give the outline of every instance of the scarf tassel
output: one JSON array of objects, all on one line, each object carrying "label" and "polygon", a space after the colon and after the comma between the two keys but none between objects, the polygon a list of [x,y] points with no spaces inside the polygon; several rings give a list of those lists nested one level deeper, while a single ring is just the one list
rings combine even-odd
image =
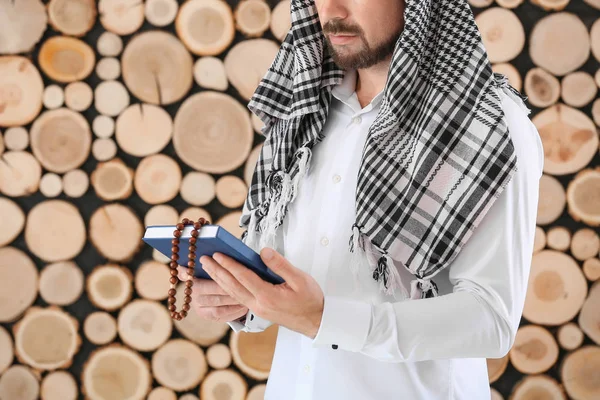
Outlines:
[{"label": "scarf tassel", "polygon": [[411,282],[411,288],[410,299],[421,299],[433,297],[438,297],[438,288],[434,281],[429,278],[423,278],[416,276]]}]

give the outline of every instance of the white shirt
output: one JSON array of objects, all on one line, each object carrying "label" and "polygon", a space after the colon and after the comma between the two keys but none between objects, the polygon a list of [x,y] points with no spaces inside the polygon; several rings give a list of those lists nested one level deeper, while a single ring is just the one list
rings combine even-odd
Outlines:
[{"label": "white shirt", "polygon": [[[356,289],[349,267],[348,243],[350,228],[354,220],[354,196],[360,160],[369,127],[376,117],[383,93],[382,91],[362,110],[355,94],[356,71],[348,71],[342,83],[334,88],[332,106],[325,127],[325,140],[314,147],[310,167],[282,225],[283,254],[294,265],[312,275],[322,288],[325,298],[323,315],[319,331],[314,340],[280,325],[264,400],[319,400],[454,399],[477,400],[490,398],[486,359],[503,357],[513,344],[524,304],[533,249],[538,199],[538,182],[542,174],[543,156],[542,144],[536,128],[522,109],[504,90],[499,92],[517,154],[518,171],[450,267],[434,277],[439,289],[439,297],[420,300],[398,300],[381,293],[370,275],[366,260],[360,276],[361,287]],[[412,276],[403,268],[398,268],[408,291]]]}]

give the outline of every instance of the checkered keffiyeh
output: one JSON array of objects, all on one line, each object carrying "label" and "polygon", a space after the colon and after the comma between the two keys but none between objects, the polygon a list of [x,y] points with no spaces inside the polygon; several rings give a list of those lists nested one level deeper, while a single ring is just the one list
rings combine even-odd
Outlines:
[{"label": "checkered keffiyeh", "polygon": [[[413,274],[410,299],[437,296],[437,287],[432,279],[436,273],[449,266],[510,180],[516,168],[516,157],[497,90],[504,90],[519,101],[524,100],[503,75],[493,72],[467,0],[406,0],[404,29],[396,44],[379,112],[369,131],[363,152],[357,181],[354,224],[349,228],[349,252],[366,254],[373,276],[385,293],[394,293],[400,278],[394,260]],[[275,231],[282,223],[290,202],[294,200],[310,163],[312,147],[324,139],[322,129],[328,116],[332,88],[343,80],[345,71],[338,67],[327,52],[314,0],[291,0],[292,25],[267,73],[259,84],[247,107],[265,123],[262,133],[266,138],[259,154],[239,225],[248,228],[242,235],[242,240],[257,251],[268,244],[273,247]],[[350,268],[355,274],[363,260],[354,256]]]}]

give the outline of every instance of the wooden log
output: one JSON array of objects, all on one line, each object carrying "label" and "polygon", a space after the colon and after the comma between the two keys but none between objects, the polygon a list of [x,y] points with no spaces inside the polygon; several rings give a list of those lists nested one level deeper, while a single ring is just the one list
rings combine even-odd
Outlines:
[{"label": "wooden log", "polygon": [[262,36],[270,27],[271,17],[271,10],[268,3],[263,0],[243,0],[239,2],[235,8],[234,15],[235,27],[247,38],[254,38]]},{"label": "wooden log", "polygon": [[180,399],[178,400],[199,400],[199,399],[196,395],[189,393],[187,393],[178,398]]},{"label": "wooden log", "polygon": [[107,138],[111,137],[114,133],[115,127],[115,120],[109,116],[103,115],[99,115],[94,118],[92,125],[92,129],[96,136],[100,138]]},{"label": "wooden log", "polygon": [[530,34],[529,43],[529,54],[534,64],[557,76],[563,76],[578,69],[586,62],[590,55],[591,47],[589,34],[585,25],[577,15],[569,12],[556,12],[548,15],[539,20],[534,26]]},{"label": "wooden log", "polygon": [[106,201],[125,199],[129,197],[133,191],[133,179],[134,173],[132,168],[128,167],[121,159],[115,159],[108,161],[99,163],[91,175],[91,182],[98,197]]},{"label": "wooden log", "polygon": [[117,321],[117,326],[120,339],[127,345],[132,348],[139,351],[153,351],[157,349],[167,341],[171,335],[172,329],[172,320],[169,312],[165,306],[158,302],[150,300],[137,299],[125,305],[120,311]]},{"label": "wooden log", "polygon": [[75,169],[68,172],[63,175],[63,192],[69,197],[74,198],[78,198],[82,196],[86,193],[89,186],[89,179],[87,174],[83,171],[79,169]]},{"label": "wooden log", "polygon": [[555,77],[542,68],[534,67],[528,71],[525,77],[524,88],[525,92],[528,97],[528,101],[533,105],[540,108],[546,108],[556,103],[559,99],[561,91],[560,81]]},{"label": "wooden log", "polygon": [[50,371],[70,367],[72,363],[74,355],[78,352],[81,345],[81,339],[78,333],[79,323],[76,318],[56,306],[51,306],[44,308],[35,306],[27,310],[24,316],[13,327],[13,333],[15,340],[15,355],[19,361],[39,370],[46,370]]},{"label": "wooden log", "polygon": [[571,0],[531,0],[531,3],[536,5],[542,8],[547,11],[559,11],[563,10],[567,6],[570,1]]},{"label": "wooden log", "polygon": [[21,127],[11,127],[6,130],[4,136],[4,144],[8,150],[18,151],[25,150],[29,145],[29,134],[25,128]]},{"label": "wooden log", "polygon": [[123,41],[120,36],[112,32],[108,31],[101,33],[97,41],[96,46],[98,53],[102,56],[111,58],[119,55],[123,50]]},{"label": "wooden log", "polygon": [[291,0],[281,0],[276,4],[271,13],[271,17],[270,30],[274,37],[280,42],[282,42],[289,31],[291,27],[291,12],[290,14]]},{"label": "wooden log", "polygon": [[213,176],[207,173],[195,171],[190,171],[183,178],[180,190],[180,194],[184,201],[192,205],[199,206],[204,206],[211,202],[216,196],[216,182]]},{"label": "wooden log", "polygon": [[90,152],[92,137],[90,126],[82,114],[66,108],[60,108],[53,110],[46,111],[32,124],[30,132],[32,152],[44,168],[54,173],[64,173],[81,166],[87,159]]},{"label": "wooden log", "polygon": [[166,299],[170,288],[169,280],[170,276],[170,270],[168,266],[162,263],[150,260],[144,262],[137,268],[135,276],[134,285],[137,293],[143,298],[151,300],[162,300]]},{"label": "wooden log", "polygon": [[146,20],[153,25],[159,27],[164,27],[172,23],[175,19],[179,10],[179,6],[176,0],[146,0],[145,5],[145,12]]},{"label": "wooden log", "polygon": [[223,91],[227,90],[229,84],[223,61],[217,57],[209,56],[205,56],[200,58],[194,63],[193,74],[195,82],[201,87],[214,90]]},{"label": "wooden log", "polygon": [[554,400],[568,400],[561,385],[553,378],[548,375],[542,374],[537,375],[529,375],[522,378],[514,385],[510,400],[531,400],[535,399]]},{"label": "wooden log", "polygon": [[546,225],[557,220],[564,210],[566,203],[566,193],[560,182],[553,176],[544,174],[541,178],[539,184],[539,200],[536,220],[538,225]]},{"label": "wooden log", "polygon": [[3,400],[36,400],[39,398],[40,386],[40,377],[39,373],[36,373],[26,366],[14,364],[0,377],[0,398]]},{"label": "wooden log", "polygon": [[600,347],[591,345],[587,345],[567,354],[563,359],[560,368],[560,375],[563,386],[570,398],[574,400],[591,400],[600,398],[600,380],[598,376],[600,369]]},{"label": "wooden log", "polygon": [[113,80],[111,81],[103,81],[94,89],[94,105],[97,111],[102,114],[114,117],[119,115],[130,103],[130,97],[128,91],[122,83],[118,81]]},{"label": "wooden log", "polygon": [[534,246],[533,251],[534,253],[539,251],[546,247],[546,234],[544,230],[541,227],[537,226],[536,228],[534,242]]},{"label": "wooden log", "polygon": [[248,188],[243,180],[237,176],[233,175],[224,175],[217,180],[215,186],[216,197],[221,204],[228,208],[237,208],[243,206],[245,200],[248,192]]},{"label": "wooden log", "polygon": [[77,207],[73,204],[67,201],[59,199],[50,199],[37,203],[30,211],[27,218],[24,235],[28,248],[34,255],[47,262],[54,262],[74,259],[82,250],[86,241],[86,230],[84,221]]},{"label": "wooden log", "polygon": [[484,8],[489,6],[495,1],[493,0],[468,0],[468,2],[472,7],[479,8]]},{"label": "wooden log", "polygon": [[160,153],[146,157],[140,161],[136,169],[134,179],[134,186],[137,193],[146,203],[151,204],[165,203],[173,199],[179,192],[182,179],[181,166],[170,156]]},{"label": "wooden log", "polygon": [[46,86],[43,93],[43,102],[44,106],[48,109],[54,109],[60,107],[64,104],[65,95],[63,89],[59,86],[55,84],[51,84],[53,85]]},{"label": "wooden log", "polygon": [[224,215],[217,219],[216,224],[222,225],[226,229],[233,235],[241,239],[241,235],[245,229],[238,226],[242,213],[241,209],[236,211],[232,211]]},{"label": "wooden log", "polygon": [[100,0],[98,4],[98,8],[100,15],[100,21],[102,25],[106,30],[122,36],[129,35],[139,30],[144,21],[144,3],[137,0]]},{"label": "wooden log", "polygon": [[252,176],[256,167],[257,161],[261,150],[264,143],[260,143],[253,148],[250,153],[246,160],[244,171],[244,180],[248,187],[252,182]]},{"label": "wooden log", "polygon": [[97,15],[95,1],[91,0],[51,0],[47,7],[47,11],[50,23],[54,29],[67,35],[81,37],[91,30],[94,25]]},{"label": "wooden log", "polygon": [[83,331],[87,339],[94,345],[102,345],[110,343],[116,338],[117,332],[117,323],[113,316],[106,312],[102,311],[95,311],[87,316],[84,321],[83,327]]},{"label": "wooden log", "polygon": [[224,59],[225,70],[229,81],[243,99],[248,100],[252,97],[260,81],[271,65],[279,49],[279,47],[276,42],[269,39],[259,38],[255,39],[250,39],[239,42],[230,49]]},{"label": "wooden log", "polygon": [[165,204],[161,204],[152,207],[149,209],[144,218],[144,226],[155,225],[175,225],[179,220],[179,215],[177,211],[173,206]]},{"label": "wooden log", "polygon": [[40,181],[39,191],[47,198],[53,198],[58,196],[62,191],[62,181],[61,177],[57,174],[50,172],[43,175]]},{"label": "wooden log", "polygon": [[80,81],[76,82],[73,82],[67,85],[65,89],[65,104],[70,108],[76,111],[84,111],[88,109],[91,105],[94,97],[94,94],[91,88],[87,83]]},{"label": "wooden log", "polygon": [[45,74],[52,79],[59,82],[65,83],[83,80],[89,76],[93,70],[95,63],[95,55],[93,49],[85,42],[77,38],[66,36],[53,36],[45,41],[42,45],[39,52],[38,59],[40,67]]},{"label": "wooden log", "polygon": [[588,280],[593,281],[597,281],[600,277],[600,258],[591,258],[584,261],[584,262],[582,267],[584,274]]},{"label": "wooden log", "polygon": [[600,250],[600,238],[596,232],[596,231],[589,228],[581,228],[574,233],[571,243],[570,250],[571,248],[571,253],[576,260],[584,261],[597,255]]},{"label": "wooden log", "polygon": [[537,114],[532,120],[539,132],[545,151],[544,172],[553,175],[564,175],[579,171],[590,162],[598,150],[599,140],[594,122],[583,112],[570,106],[558,103]]},{"label": "wooden log", "polygon": [[597,9],[600,9],[600,0],[584,0],[584,2],[593,7]]},{"label": "wooden log", "polygon": [[584,71],[577,71],[568,74],[562,79],[561,86],[561,95],[564,102],[569,105],[575,107],[583,107],[590,103],[596,96],[598,89],[595,83],[594,78],[592,75]]},{"label": "wooden log", "polygon": [[116,80],[121,74],[121,67],[120,63],[118,59],[113,57],[105,57],[100,60],[96,66],[96,73],[100,79],[108,81],[111,80]]},{"label": "wooden log", "polygon": [[99,138],[93,141],[92,148],[92,153],[95,159],[99,161],[107,161],[112,159],[116,156],[117,152],[117,146],[112,138]]},{"label": "wooden log", "polygon": [[525,32],[522,23],[513,11],[499,7],[493,7],[485,10],[478,14],[475,18],[476,23],[481,34],[482,40],[486,49],[490,62],[494,63],[507,62],[513,60],[523,50],[525,43]]},{"label": "wooden log", "polygon": [[3,17],[0,26],[0,54],[13,54],[30,52],[33,48],[41,39],[47,28],[48,20],[46,10],[41,0],[22,0],[18,1],[4,0],[0,0],[0,13]]},{"label": "wooden log", "polygon": [[5,149],[4,141],[1,130],[0,133],[0,156],[2,155]]},{"label": "wooden log", "polygon": [[223,369],[227,368],[231,365],[232,359],[230,348],[226,345],[222,343],[216,343],[209,347],[206,352],[206,356],[207,362],[210,367],[214,369]]},{"label": "wooden log", "polygon": [[94,350],[84,364],[81,378],[82,392],[89,400],[112,399],[144,399],[152,387],[152,378],[148,361],[137,352],[122,345],[112,344]]},{"label": "wooden log", "polygon": [[585,301],[578,317],[578,323],[584,333],[597,344],[600,344],[600,314],[598,311],[600,308],[600,284],[596,282],[592,286],[589,292],[589,295]]},{"label": "wooden log", "polygon": [[231,8],[226,2],[218,0],[191,0],[182,4],[174,24],[178,36],[189,50],[192,53],[200,56],[213,55],[218,55],[230,46],[235,36],[235,23],[233,13]]},{"label": "wooden log", "polygon": [[[34,263],[26,253],[14,247],[9,246],[0,248],[0,292],[6,300],[0,302],[0,322],[12,322],[18,318],[32,305],[36,298],[38,293],[38,284],[39,280],[38,271]],[[20,282],[16,286],[14,282]]]},{"label": "wooden log", "polygon": [[256,133],[261,134],[264,127],[264,124],[260,118],[253,113],[251,113],[251,122],[254,129]]},{"label": "wooden log", "polygon": [[548,247],[557,250],[561,251],[565,251],[569,249],[571,241],[571,234],[570,230],[565,227],[561,226],[552,226],[548,231],[547,237],[548,239]]},{"label": "wooden log", "polygon": [[597,200],[600,189],[600,167],[596,167],[595,169],[589,168],[583,170],[577,173],[568,185],[566,194],[569,214],[576,220],[595,227],[600,225],[600,211]]},{"label": "wooden log", "polygon": [[555,326],[563,324],[573,319],[582,307],[588,292],[587,282],[577,262],[570,255],[554,250],[543,250],[533,255],[530,275],[523,315],[528,321],[535,324]]},{"label": "wooden log", "polygon": [[524,0],[497,0],[497,4],[503,8],[512,9],[516,8],[523,3]]},{"label": "wooden log", "polygon": [[176,36],[164,31],[155,30],[136,34],[128,43],[121,58],[123,79],[129,90],[139,99],[148,103],[165,105],[173,103],[182,99],[192,87],[193,81],[192,67],[193,63],[192,57]]},{"label": "wooden log", "polygon": [[40,393],[42,400],[77,400],[79,394],[77,383],[74,378],[69,372],[60,370],[62,371],[54,371],[46,375],[41,382]]},{"label": "wooden log", "polygon": [[6,197],[0,197],[0,221],[2,221],[2,229],[0,229],[0,248],[8,245],[22,232],[25,224],[25,214],[18,204],[11,199]]},{"label": "wooden log", "polygon": [[492,65],[492,71],[504,74],[508,78],[509,82],[513,87],[519,91],[521,91],[522,87],[522,79],[519,71],[512,64],[508,63],[498,63]]},{"label": "wooden log", "polygon": [[600,24],[597,18],[592,25],[590,29],[590,34],[591,50],[592,54],[597,61],[600,61]]},{"label": "wooden log", "polygon": [[593,103],[592,108],[592,117],[596,125],[600,126],[600,99],[596,99]]},{"label": "wooden log", "polygon": [[132,274],[127,268],[114,264],[106,264],[95,267],[91,273],[87,276],[86,283],[86,290],[89,299],[94,306],[107,311],[113,311],[119,309],[130,300],[132,293]]},{"label": "wooden log", "polygon": [[263,400],[265,395],[266,389],[266,384],[262,383],[263,384],[258,384],[252,387],[249,391],[247,395],[246,400]]},{"label": "wooden log", "polygon": [[39,114],[42,108],[44,86],[41,75],[35,65],[27,58],[20,56],[0,56],[0,127],[20,126],[28,124]]},{"label": "wooden log", "polygon": [[164,149],[171,140],[173,129],[173,122],[171,116],[164,108],[150,104],[133,104],[123,111],[116,120],[116,129],[115,138],[120,148],[127,153],[138,157],[142,157],[158,153]]},{"label": "wooden log", "polygon": [[173,339],[161,346],[158,350],[153,353],[151,363],[153,376],[160,385],[174,390],[179,392],[193,389],[199,384],[208,372],[208,366],[204,352],[197,344],[185,339]]},{"label": "wooden log", "polygon": [[13,362],[14,356],[13,342],[10,334],[4,327],[0,325],[0,374],[1,376]]},{"label": "wooden log", "polygon": [[[178,321],[174,321],[174,325],[178,332],[184,337],[202,346],[206,347],[221,341],[221,339],[232,329],[224,322],[217,322],[201,318],[193,309],[193,303],[192,308],[184,320]],[[176,304],[183,304],[185,284],[179,282],[176,289]]]},{"label": "wooden log", "polygon": [[491,400],[504,400],[504,398],[495,388],[491,387],[490,388]]},{"label": "wooden log", "polygon": [[41,167],[37,159],[31,153],[24,151],[10,151],[3,154],[0,160],[0,192],[8,196],[15,197],[28,196],[38,191],[41,176]]},{"label": "wooden log", "polygon": [[232,369],[223,369],[221,370],[214,370],[208,373],[208,374],[201,384],[199,393],[201,400],[220,400],[222,397],[221,393],[227,393],[230,400],[245,400],[248,388],[248,384],[239,373]]},{"label": "wooden log", "polygon": [[168,388],[162,387],[155,387],[149,394],[147,398],[147,400],[177,400],[177,397],[176,393],[172,390]]},{"label": "wooden log", "polygon": [[488,372],[488,379],[490,384],[493,383],[499,379],[505,371],[508,365],[509,361],[509,354],[507,354],[503,357],[499,358],[487,358],[486,361]]},{"label": "wooden log", "polygon": [[234,363],[241,371],[253,379],[260,380],[268,379],[274,353],[278,330],[278,325],[272,325],[262,332],[255,333],[239,332],[232,332],[230,336],[229,345]]},{"label": "wooden log", "polygon": [[229,172],[239,167],[245,162],[253,143],[254,136],[248,112],[242,104],[231,96],[223,93],[211,91],[204,91],[192,95],[183,102],[178,110],[174,120],[173,146],[180,159],[189,166],[197,170],[209,173],[221,174]]},{"label": "wooden log", "polygon": [[126,263],[130,261],[143,245],[142,239],[144,229],[138,217],[129,205],[114,203],[110,203],[102,206],[94,211],[89,222],[89,234],[91,243],[102,256],[110,260]]},{"label": "wooden log", "polygon": [[84,286],[84,275],[80,267],[74,261],[70,260],[50,264],[45,266],[40,273],[39,293],[46,303],[59,306],[65,306],[73,304],[79,299],[83,292]]},{"label": "wooden log", "polygon": [[509,353],[511,364],[519,371],[525,374],[536,374],[546,372],[557,362],[559,353],[559,348],[552,334],[546,328],[535,325],[524,325],[519,328],[513,345]]},{"label": "wooden log", "polygon": [[572,322],[563,325],[558,329],[557,334],[558,344],[559,342],[560,346],[566,350],[573,350],[581,346],[584,339],[584,335],[582,331],[578,325]]}]

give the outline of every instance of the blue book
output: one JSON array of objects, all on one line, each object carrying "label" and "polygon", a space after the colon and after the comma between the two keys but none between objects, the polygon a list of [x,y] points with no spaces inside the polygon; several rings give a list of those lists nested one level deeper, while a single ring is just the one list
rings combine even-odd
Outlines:
[{"label": "blue book", "polygon": [[[259,254],[221,226],[216,224],[206,224],[200,228],[196,243],[196,265],[194,269],[196,278],[207,279],[212,279],[203,269],[199,259],[204,255],[212,256],[216,251],[229,256],[253,271],[264,280],[274,284],[284,283],[283,279],[264,264]],[[176,225],[152,225],[146,227],[143,241],[170,259],[172,244],[173,234],[176,229]],[[194,226],[188,225],[183,228],[180,238],[178,264],[187,268],[189,240]]]}]

